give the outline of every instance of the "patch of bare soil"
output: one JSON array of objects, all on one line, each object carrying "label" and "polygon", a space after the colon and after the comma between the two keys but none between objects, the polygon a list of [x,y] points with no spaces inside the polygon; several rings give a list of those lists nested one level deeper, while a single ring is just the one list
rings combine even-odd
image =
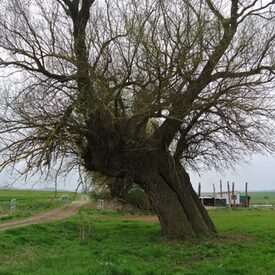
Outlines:
[{"label": "patch of bare soil", "polygon": [[227,232],[229,233],[223,233],[218,235],[219,239],[219,242],[228,243],[243,243],[247,242],[252,243],[258,243],[258,239],[254,236],[247,235],[240,233],[233,233]]},{"label": "patch of bare soil", "polygon": [[77,214],[79,208],[84,205],[89,203],[89,201],[85,200],[77,200],[79,201],[74,201],[69,204],[66,205],[52,210],[48,212],[38,214],[34,216],[26,218],[16,220],[12,221],[8,221],[0,224],[0,231],[3,231],[9,229],[21,227],[34,224],[39,224],[47,222],[61,220],[72,216]]},{"label": "patch of bare soil", "polygon": [[120,217],[120,220],[125,221],[133,221],[150,222],[158,222],[158,218],[157,216],[141,215],[127,215]]}]

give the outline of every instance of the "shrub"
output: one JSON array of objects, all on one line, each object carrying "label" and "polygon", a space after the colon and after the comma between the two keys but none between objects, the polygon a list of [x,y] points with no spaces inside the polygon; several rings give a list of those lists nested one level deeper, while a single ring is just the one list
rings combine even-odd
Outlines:
[{"label": "shrub", "polygon": [[139,186],[135,185],[134,186],[128,193],[125,198],[127,202],[136,208],[140,209],[141,210],[152,210],[152,207],[148,197],[146,194]]}]

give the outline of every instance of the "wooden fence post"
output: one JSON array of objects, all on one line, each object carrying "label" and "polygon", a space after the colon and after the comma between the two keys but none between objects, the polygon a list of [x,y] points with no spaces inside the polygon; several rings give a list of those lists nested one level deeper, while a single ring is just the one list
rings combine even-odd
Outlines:
[{"label": "wooden fence post", "polygon": [[236,204],[234,190],[235,190],[234,187],[234,182],[232,182],[232,193],[233,203],[234,207]]},{"label": "wooden fence post", "polygon": [[231,206],[231,200],[230,187],[229,180],[227,183],[228,195],[229,209]]},{"label": "wooden fence post", "polygon": [[248,207],[249,207],[248,191],[248,182],[246,182],[245,185],[245,191],[246,201],[245,206]]},{"label": "wooden fence post", "polygon": [[213,183],[213,187],[214,199],[214,207],[216,204],[216,193],[215,186]]}]

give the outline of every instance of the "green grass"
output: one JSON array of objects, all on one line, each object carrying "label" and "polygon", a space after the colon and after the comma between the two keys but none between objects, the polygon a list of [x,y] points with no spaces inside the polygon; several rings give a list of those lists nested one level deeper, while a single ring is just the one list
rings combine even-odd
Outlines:
[{"label": "green grass", "polygon": [[[54,208],[60,206],[64,204],[59,198],[63,195],[67,195],[73,199],[75,193],[67,192],[57,192],[57,198],[55,198],[55,193],[48,191],[40,191],[18,190],[0,190],[0,223],[7,220],[15,219],[21,217],[25,217],[33,215],[40,212]],[[10,211],[10,199],[16,199],[17,209],[15,213],[11,214]]]},{"label": "green grass", "polygon": [[257,205],[258,204],[275,204],[275,192],[252,192],[249,194],[251,197],[251,204]]},{"label": "green grass", "polygon": [[[75,217],[65,221],[33,226],[0,232],[0,274],[39,274],[43,275],[76,274],[113,274],[129,275],[142,274],[208,274],[228,275],[237,274],[275,274],[275,211],[269,209],[265,210],[253,209],[225,209],[209,211],[222,237],[205,240],[191,241],[168,241],[159,234],[160,229],[158,224],[154,224],[139,222],[118,221],[119,215],[105,212],[102,216],[99,211],[84,210],[80,217]],[[87,237],[81,238],[83,232],[87,233]]]}]

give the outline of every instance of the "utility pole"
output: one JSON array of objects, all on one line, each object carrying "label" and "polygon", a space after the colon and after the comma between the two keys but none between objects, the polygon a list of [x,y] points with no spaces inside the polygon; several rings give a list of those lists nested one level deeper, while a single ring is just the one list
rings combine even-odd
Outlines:
[{"label": "utility pole", "polygon": [[236,203],[235,199],[234,186],[234,182],[232,182],[232,193],[233,203],[234,207]]},{"label": "utility pole", "polygon": [[213,183],[213,187],[214,199],[214,206],[216,206],[216,193],[215,186]]},{"label": "utility pole", "polygon": [[246,182],[245,185],[245,191],[246,201],[246,205],[244,206],[249,207],[248,191],[248,182]]}]

